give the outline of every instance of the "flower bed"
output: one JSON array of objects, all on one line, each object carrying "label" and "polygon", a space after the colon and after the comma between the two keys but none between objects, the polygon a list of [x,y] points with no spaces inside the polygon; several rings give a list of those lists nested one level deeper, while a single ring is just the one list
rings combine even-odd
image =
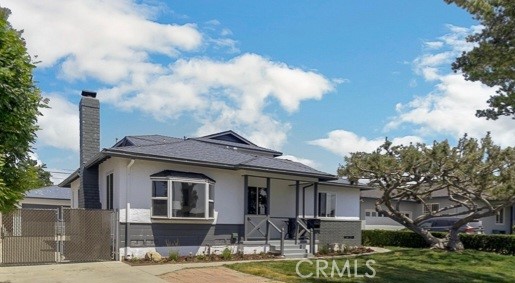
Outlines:
[{"label": "flower bed", "polygon": [[334,256],[351,255],[356,254],[369,253],[374,251],[373,249],[361,246],[350,246],[338,244],[333,244],[331,245],[326,245],[320,246],[317,253],[316,254],[317,257]]},{"label": "flower bed", "polygon": [[278,255],[269,253],[249,254],[244,254],[240,252],[233,254],[230,250],[226,249],[221,253],[216,253],[208,255],[204,254],[195,255],[191,254],[186,256],[182,256],[177,252],[171,252],[168,257],[163,257],[159,260],[154,260],[143,258],[138,258],[136,257],[124,261],[131,265],[147,265],[151,264],[180,263],[191,263],[208,262],[231,261],[254,260],[260,260],[280,258]]}]

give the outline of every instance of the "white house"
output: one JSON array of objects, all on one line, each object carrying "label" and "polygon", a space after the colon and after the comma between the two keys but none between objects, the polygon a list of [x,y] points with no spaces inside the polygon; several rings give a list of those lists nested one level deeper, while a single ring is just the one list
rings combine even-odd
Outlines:
[{"label": "white house", "polygon": [[[316,239],[320,243],[345,243],[353,245],[361,245],[360,196],[360,186],[351,185],[331,174],[319,171],[297,162],[278,158],[283,153],[258,146],[234,132],[228,131],[197,138],[176,138],[159,135],[126,136],[112,147],[99,151],[99,104],[95,93],[83,91],[80,106],[80,117],[81,167],[59,185],[72,188],[72,207],[113,209],[119,212],[119,251],[122,256],[141,256],[148,251],[157,251],[166,256],[173,249],[183,254],[207,252],[227,247],[249,253],[274,250],[283,228],[287,237],[309,236],[310,226],[320,226]],[[305,251],[307,245],[299,240],[297,249]]]},{"label": "white house", "polygon": [[[375,201],[381,197],[382,192],[376,189],[374,190],[361,190],[361,218],[364,222],[364,229],[369,230],[377,229],[390,230],[399,230],[405,228],[403,225],[384,215],[382,215],[375,210]],[[513,233],[513,229],[515,214],[515,208],[513,206],[502,209],[497,215],[481,218],[485,234],[509,234]],[[400,205],[401,211],[413,219],[427,213],[427,208],[421,203],[411,200],[403,200]],[[449,198],[445,191],[435,191],[428,204],[434,212],[442,208],[455,204]],[[459,212],[460,208],[455,208],[454,211],[448,211],[451,213]]]}]

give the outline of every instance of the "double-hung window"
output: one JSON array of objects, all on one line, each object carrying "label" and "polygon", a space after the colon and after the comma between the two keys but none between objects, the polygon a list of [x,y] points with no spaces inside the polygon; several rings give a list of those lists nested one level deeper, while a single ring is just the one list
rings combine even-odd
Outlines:
[{"label": "double-hung window", "polygon": [[335,214],[336,208],[336,197],[337,199],[336,193],[328,192],[322,192],[318,193],[318,216],[323,217],[334,217],[337,215]]},{"label": "double-hung window", "polygon": [[504,208],[501,208],[496,214],[496,219],[495,223],[498,224],[504,224]]},{"label": "double-hung window", "polygon": [[424,214],[435,213],[440,209],[439,204],[437,203],[426,203],[428,204],[424,205]]},{"label": "double-hung window", "polygon": [[209,181],[192,179],[168,178],[164,179],[152,179],[152,207],[151,211],[152,217],[158,218],[183,219],[181,218],[194,219],[210,219],[214,218],[214,183]]}]

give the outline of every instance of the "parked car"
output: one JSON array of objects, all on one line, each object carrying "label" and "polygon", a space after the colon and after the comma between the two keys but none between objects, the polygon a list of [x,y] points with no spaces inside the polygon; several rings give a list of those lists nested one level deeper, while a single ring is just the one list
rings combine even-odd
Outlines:
[{"label": "parked car", "polygon": [[[422,222],[417,226],[424,228],[429,231],[448,232],[457,221],[461,219],[456,217],[441,217],[443,218],[438,218],[430,219]],[[481,220],[472,220],[459,228],[458,231],[462,233],[473,234],[483,234],[484,232],[483,226]]]}]

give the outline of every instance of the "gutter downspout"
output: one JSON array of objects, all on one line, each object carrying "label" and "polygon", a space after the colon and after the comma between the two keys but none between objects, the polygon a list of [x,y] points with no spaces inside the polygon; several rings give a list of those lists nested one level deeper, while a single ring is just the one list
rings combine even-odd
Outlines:
[{"label": "gutter downspout", "polygon": [[125,236],[125,258],[129,257],[128,256],[129,246],[129,237],[130,223],[129,218],[130,214],[129,212],[130,210],[129,193],[131,177],[131,168],[135,162],[135,159],[131,159],[127,166],[126,177],[126,193],[125,200],[126,204],[125,211],[125,219],[126,223]]}]

